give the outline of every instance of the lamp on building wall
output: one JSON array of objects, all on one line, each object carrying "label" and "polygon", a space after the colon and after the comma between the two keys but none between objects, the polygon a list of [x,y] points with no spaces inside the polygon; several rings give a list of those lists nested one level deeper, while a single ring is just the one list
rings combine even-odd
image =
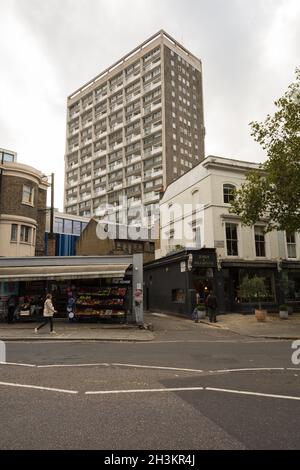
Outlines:
[{"label": "lamp on building wall", "polygon": [[191,271],[192,269],[193,259],[193,255],[191,252],[188,256],[188,271]]},{"label": "lamp on building wall", "polygon": [[217,269],[219,272],[222,268],[222,260],[221,255],[218,255],[217,260]]},{"label": "lamp on building wall", "polygon": [[278,272],[281,272],[282,270],[282,258],[279,258],[277,261],[277,268]]}]

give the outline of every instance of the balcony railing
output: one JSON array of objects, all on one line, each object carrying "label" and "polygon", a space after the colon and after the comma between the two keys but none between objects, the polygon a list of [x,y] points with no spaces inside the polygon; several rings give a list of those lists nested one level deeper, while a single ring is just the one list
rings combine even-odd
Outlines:
[{"label": "balcony railing", "polygon": [[141,182],[141,177],[137,177],[135,178],[131,178],[128,182],[127,180],[127,185],[130,186]]},{"label": "balcony railing", "polygon": [[116,130],[122,127],[123,125],[123,121],[119,122],[116,122],[111,124],[110,127],[109,132],[111,132]]},{"label": "balcony railing", "polygon": [[128,76],[125,79],[126,84],[127,84],[135,80],[140,77],[140,68],[139,68],[134,71]]},{"label": "balcony railing", "polygon": [[100,196],[106,194],[106,188],[96,188],[98,189],[94,190],[94,196]]},{"label": "balcony railing", "polygon": [[98,150],[97,150],[95,154],[95,157],[100,157],[106,154],[107,153],[106,148],[102,148]]},{"label": "balcony railing", "polygon": [[123,107],[123,100],[117,103],[114,103],[110,105],[110,112],[116,111],[117,110]]},{"label": "balcony railing", "polygon": [[85,182],[90,180],[91,178],[91,174],[85,176],[83,176],[80,178],[80,182]]},{"label": "balcony railing", "polygon": [[120,81],[110,86],[110,91],[111,93],[116,91],[117,90],[122,88],[123,86],[123,79],[120,80]]},{"label": "balcony railing", "polygon": [[131,208],[129,207],[134,207],[141,206],[141,200],[139,199],[140,200],[136,200],[129,202],[128,203],[128,207]]},{"label": "balcony railing", "polygon": [[87,137],[82,140],[82,144],[84,145],[90,143],[92,140],[92,135],[91,135]]},{"label": "balcony railing", "polygon": [[137,155],[127,158],[127,164],[129,164],[141,161],[142,158],[141,155]]},{"label": "balcony railing", "polygon": [[102,169],[98,169],[94,171],[94,176],[102,176],[106,174],[107,172],[106,168]]},{"label": "balcony railing", "polygon": [[84,163],[88,163],[92,161],[92,156],[88,157],[83,157],[82,156],[81,161],[82,165]]},{"label": "balcony railing", "polygon": [[73,135],[78,133],[79,131],[79,127],[72,129],[69,130],[69,135]]},{"label": "balcony railing", "polygon": [[133,101],[139,97],[141,93],[140,90],[136,92],[126,96],[126,103],[128,103],[132,101]]},{"label": "balcony railing", "polygon": [[[155,104],[151,103],[146,105],[143,109],[142,114],[144,115],[156,110],[160,108],[161,108],[161,101]],[[154,99],[153,101],[155,101]]]},{"label": "balcony railing", "polygon": [[141,113],[137,113],[139,114],[133,114],[128,117],[127,116],[126,122],[128,123],[135,120],[140,118],[141,117]]},{"label": "balcony railing", "polygon": [[93,106],[93,102],[93,101],[86,104],[82,104],[82,110],[84,111],[92,107]]},{"label": "balcony railing", "polygon": [[76,144],[70,145],[68,149],[70,153],[71,152],[74,150],[78,150],[79,148],[79,142]]},{"label": "balcony railing", "polygon": [[161,81],[157,81],[159,82],[152,82],[146,85],[144,85],[144,92],[147,92],[152,90],[158,87],[159,86],[161,86]]},{"label": "balcony railing", "polygon": [[138,134],[132,134],[126,138],[126,143],[130,143],[134,141],[139,140],[141,137],[140,131]]},{"label": "balcony railing", "polygon": [[91,193],[85,193],[83,194],[82,194],[80,198],[80,202],[85,201],[86,201],[86,200],[91,198]]},{"label": "balcony railing", "polygon": [[109,167],[109,171],[113,171],[119,169],[123,167],[123,163],[120,163],[116,164],[110,164]]},{"label": "balcony railing", "polygon": [[143,68],[144,72],[146,72],[153,69],[154,68],[160,65],[161,64],[161,60],[155,60],[159,57],[157,56],[155,57],[153,57],[152,61],[144,66]]},{"label": "balcony railing", "polygon": [[145,201],[153,200],[154,201],[159,200],[160,196],[159,195],[152,192],[148,192],[150,193],[145,193],[144,198]]},{"label": "balcony railing", "polygon": [[162,169],[156,170],[151,169],[153,170],[148,170],[144,172],[144,178],[153,178],[159,176],[163,174],[163,170]]},{"label": "balcony railing", "polygon": [[77,199],[78,198],[67,198],[66,203],[69,205],[74,204],[78,202]]},{"label": "balcony railing", "polygon": [[67,183],[68,187],[75,185],[79,184],[78,183],[78,180],[67,180]]},{"label": "balcony railing", "polygon": [[111,149],[109,150],[115,150],[120,148],[123,147],[123,141],[119,143],[117,143],[111,144],[109,148]]}]

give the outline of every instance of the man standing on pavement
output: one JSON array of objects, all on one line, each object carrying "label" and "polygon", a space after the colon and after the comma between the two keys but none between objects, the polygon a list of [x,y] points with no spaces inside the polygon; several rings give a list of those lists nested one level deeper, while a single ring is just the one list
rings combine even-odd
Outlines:
[{"label": "man standing on pavement", "polygon": [[211,291],[208,296],[206,300],[207,306],[208,307],[209,319],[210,322],[217,322],[216,318],[217,300],[217,299],[214,293]]},{"label": "man standing on pavement", "polygon": [[7,322],[9,323],[13,323],[14,321],[14,315],[17,305],[17,298],[15,295],[11,295],[8,300],[7,306],[8,306]]}]

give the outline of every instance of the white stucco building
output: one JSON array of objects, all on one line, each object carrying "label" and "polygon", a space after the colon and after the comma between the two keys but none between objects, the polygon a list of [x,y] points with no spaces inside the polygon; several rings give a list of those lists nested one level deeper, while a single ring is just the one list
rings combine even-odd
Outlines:
[{"label": "white stucco building", "polygon": [[287,233],[279,231],[263,233],[267,220],[261,220],[254,226],[243,226],[239,217],[229,212],[233,189],[239,187],[244,181],[249,170],[260,171],[259,164],[214,156],[210,156],[197,166],[168,186],[160,203],[160,241],[155,258],[161,263],[173,254],[194,249],[210,251],[210,256],[214,253],[215,260],[209,273],[206,269],[194,271],[191,286],[200,292],[203,287],[216,289],[225,311],[233,311],[239,301],[238,287],[246,276],[258,275],[264,278],[268,293],[265,301],[274,306],[284,302],[292,302],[300,308],[300,233]]},{"label": "white stucco building", "polygon": [[290,234],[287,239],[285,232],[274,231],[263,235],[263,229],[267,223],[263,219],[253,227],[242,226],[239,216],[229,213],[232,190],[239,187],[245,180],[247,172],[251,170],[259,170],[259,164],[219,157],[209,156],[200,164],[171,184],[166,190],[161,202],[161,222],[160,226],[161,238],[161,245],[156,254],[157,258],[164,256],[171,251],[179,247],[215,248],[219,260],[231,259],[240,260],[270,260],[281,261],[285,259],[300,260],[299,234]]}]

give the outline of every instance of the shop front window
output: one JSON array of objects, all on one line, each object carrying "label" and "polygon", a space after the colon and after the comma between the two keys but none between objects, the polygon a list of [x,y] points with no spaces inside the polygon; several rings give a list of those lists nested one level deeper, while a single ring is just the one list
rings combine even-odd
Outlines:
[{"label": "shop front window", "polygon": [[185,293],[183,289],[173,289],[172,292],[172,302],[180,303],[184,303],[185,301]]},{"label": "shop front window", "polygon": [[227,255],[230,256],[238,256],[238,240],[237,229],[237,225],[232,223],[226,223],[226,237]]},{"label": "shop front window", "polygon": [[289,273],[285,272],[284,274],[283,272],[283,285],[285,297],[286,301],[300,301],[300,273]]},{"label": "shop front window", "polygon": [[295,233],[286,233],[287,252],[288,258],[295,258],[297,257],[296,250],[296,246]]},{"label": "shop front window", "polygon": [[264,257],[266,256],[265,247],[265,235],[262,227],[255,227],[255,246],[256,256],[259,257]]},{"label": "shop front window", "polygon": [[266,295],[260,300],[263,302],[276,302],[275,288],[275,284],[274,273],[271,271],[260,269],[255,270],[255,271],[247,269],[239,269],[238,276],[238,282],[236,282],[235,289],[236,301],[240,301],[245,303],[249,303],[253,302],[253,299],[240,298],[239,287],[242,283],[245,278],[251,278],[255,276],[262,278],[264,282],[266,290]]}]

